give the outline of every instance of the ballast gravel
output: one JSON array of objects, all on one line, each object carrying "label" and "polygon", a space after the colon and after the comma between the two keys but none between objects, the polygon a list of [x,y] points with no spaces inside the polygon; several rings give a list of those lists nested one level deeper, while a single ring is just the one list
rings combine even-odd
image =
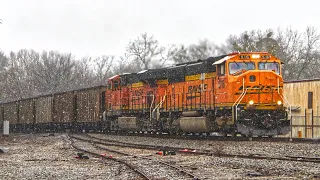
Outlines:
[{"label": "ballast gravel", "polygon": [[[78,151],[72,148],[69,142],[66,134],[54,134],[54,136],[47,136],[47,134],[12,134],[8,137],[0,137],[0,147],[4,147],[10,150],[6,153],[0,153],[0,179],[139,179],[136,174],[118,163],[111,161],[106,161],[102,162],[101,158],[96,158],[89,155],[89,159],[76,159]],[[293,162],[289,161],[271,160],[264,160],[233,158],[226,158],[211,156],[201,156],[180,154],[165,156],[157,155],[155,151],[143,150],[127,148],[107,147],[141,156],[147,156],[154,159],[163,161],[179,167],[195,175],[200,179],[320,179],[320,163]],[[271,156],[297,156],[320,157],[319,144],[298,143],[262,142],[248,142],[225,141],[227,142],[204,140],[195,140],[167,139],[147,137],[125,136],[121,136],[98,134],[90,134],[97,137],[134,143],[167,146],[185,147],[203,149],[233,154],[261,154]],[[164,179],[171,179],[173,178],[164,174],[159,174],[159,178]],[[135,162],[139,165],[140,161]]]},{"label": "ballast gravel", "polygon": [[[249,178],[258,179],[320,179],[320,163],[300,162],[291,161],[269,160],[248,159],[238,158],[228,158],[209,156],[197,156],[183,155],[169,156],[168,160],[172,161],[172,163],[191,170],[191,172],[198,175],[202,179],[251,179]],[[200,149],[215,152],[231,154],[248,155],[261,155],[273,157],[296,156],[303,156],[320,158],[320,144],[283,142],[267,142],[245,141],[224,141],[202,140],[169,139],[150,137],[122,136],[99,134],[91,134],[92,136],[107,139],[140,144],[147,144],[151,145],[162,146]]]}]

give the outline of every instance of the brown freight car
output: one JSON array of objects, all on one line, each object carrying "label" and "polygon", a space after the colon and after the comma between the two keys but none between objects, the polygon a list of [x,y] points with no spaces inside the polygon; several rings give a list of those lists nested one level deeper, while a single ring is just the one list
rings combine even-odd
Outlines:
[{"label": "brown freight car", "polygon": [[91,130],[103,128],[101,123],[103,111],[105,110],[105,95],[106,87],[104,86],[97,86],[99,87],[94,87],[85,89],[81,89],[74,92],[75,112],[75,117],[76,126],[78,127],[82,127],[83,130]]},{"label": "brown freight car", "polygon": [[64,92],[44,95],[16,101],[3,103],[0,104],[0,114],[1,128],[4,120],[8,120],[10,123],[10,132],[48,132],[53,132],[69,130],[79,131],[88,130],[102,130],[105,125],[103,125],[103,113],[105,109],[105,94],[106,86],[97,86],[88,88],[80,89]]},{"label": "brown freight car", "polygon": [[32,98],[28,99],[26,99],[19,101],[18,102],[18,123],[20,128],[22,132],[28,132],[32,131],[34,122],[35,121],[34,117],[34,110],[35,110],[34,106],[34,102]]},{"label": "brown freight car", "polygon": [[75,113],[74,92],[63,92],[65,93],[54,94],[53,97],[53,112],[52,110],[53,117],[53,121],[54,125],[57,130],[69,128],[70,124],[76,120],[75,117],[76,117]]},{"label": "brown freight car", "polygon": [[53,95],[49,94],[51,95],[42,96],[34,99],[35,109],[35,131],[42,132],[47,131],[45,130],[50,129],[50,125],[53,123],[52,118],[53,120],[52,112],[53,106],[52,101],[53,103]]},{"label": "brown freight car", "polygon": [[16,127],[18,123],[18,102],[10,102],[8,103],[2,104],[3,106],[3,120],[5,120],[9,121],[10,125],[10,131]]}]

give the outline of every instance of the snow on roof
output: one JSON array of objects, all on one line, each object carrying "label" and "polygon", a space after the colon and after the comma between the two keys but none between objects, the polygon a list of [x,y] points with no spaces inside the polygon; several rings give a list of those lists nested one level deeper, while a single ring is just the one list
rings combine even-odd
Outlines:
[{"label": "snow on roof", "polygon": [[120,75],[115,75],[109,78],[107,79],[109,80],[113,79],[119,76]]},{"label": "snow on roof", "polygon": [[167,69],[171,69],[179,67],[183,67],[187,65],[188,64],[183,64],[181,65],[175,65],[167,68]]},{"label": "snow on roof", "polygon": [[235,55],[231,56],[227,56],[213,63],[212,65],[215,65],[220,64],[234,57]]},{"label": "snow on roof", "polygon": [[145,72],[149,70],[143,70],[139,72],[136,74],[140,74]]},{"label": "snow on roof", "polygon": [[200,62],[200,63],[189,64],[186,66],[192,66],[202,64],[204,62]]}]

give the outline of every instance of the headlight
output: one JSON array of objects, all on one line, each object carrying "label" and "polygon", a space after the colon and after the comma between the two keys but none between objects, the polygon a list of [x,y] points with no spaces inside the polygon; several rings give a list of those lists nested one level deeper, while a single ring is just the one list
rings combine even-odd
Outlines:
[{"label": "headlight", "polygon": [[252,101],[251,99],[249,102],[249,105],[253,105],[254,103],[253,99]]},{"label": "headlight", "polygon": [[277,104],[280,105],[283,103],[281,101],[277,101]]}]

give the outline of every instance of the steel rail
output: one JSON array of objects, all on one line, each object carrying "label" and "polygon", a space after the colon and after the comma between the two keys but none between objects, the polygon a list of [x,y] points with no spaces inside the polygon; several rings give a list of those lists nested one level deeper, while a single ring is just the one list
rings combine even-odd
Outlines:
[{"label": "steel rail", "polygon": [[93,155],[94,156],[99,157],[105,159],[111,160],[117,162],[121,164],[124,164],[138,174],[144,179],[149,180],[153,179],[149,177],[145,174],[145,173],[141,171],[134,166],[128,163],[127,162],[120,159],[111,157],[103,156],[97,153],[80,148],[74,144],[74,143],[73,139],[82,140],[69,134],[68,136],[71,142],[71,146],[75,149],[82,152]]}]

